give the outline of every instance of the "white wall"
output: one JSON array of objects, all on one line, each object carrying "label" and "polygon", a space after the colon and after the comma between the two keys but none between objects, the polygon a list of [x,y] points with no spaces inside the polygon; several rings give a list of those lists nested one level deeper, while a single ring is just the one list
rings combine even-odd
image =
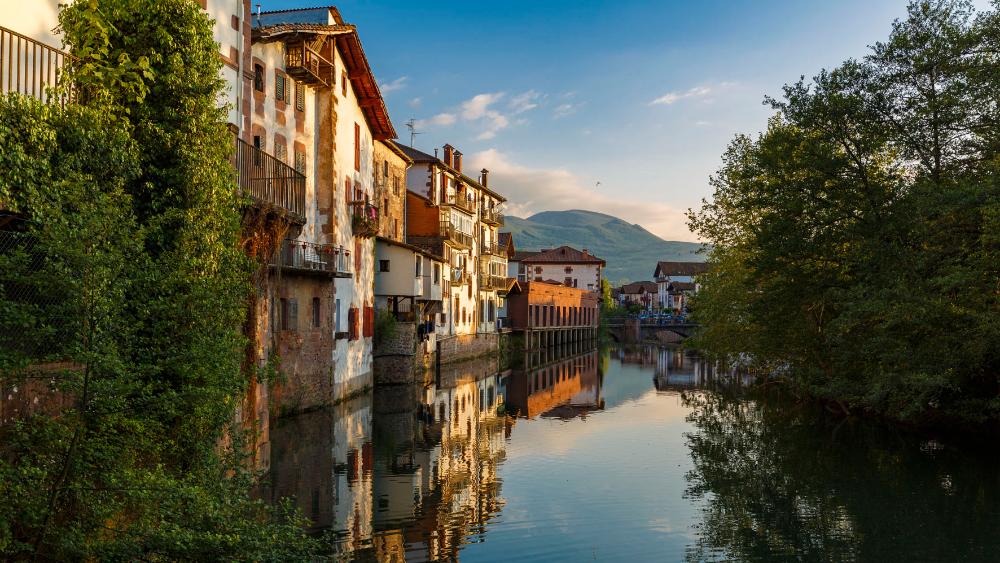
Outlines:
[{"label": "white wall", "polygon": [[[580,289],[596,291],[600,290],[601,269],[600,265],[593,264],[528,264],[527,280],[533,281],[540,277],[544,280],[552,280],[563,283],[565,278],[569,277],[576,281],[576,287]],[[567,267],[573,268],[571,273],[564,272]],[[537,268],[541,268],[541,273],[537,273]]]}]

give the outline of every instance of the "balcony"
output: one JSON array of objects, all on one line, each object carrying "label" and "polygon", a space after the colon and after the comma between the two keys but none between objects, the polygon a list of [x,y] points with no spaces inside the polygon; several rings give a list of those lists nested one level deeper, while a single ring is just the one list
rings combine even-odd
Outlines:
[{"label": "balcony", "polygon": [[449,280],[452,286],[462,286],[470,282],[471,276],[461,268],[452,268],[451,273]]},{"label": "balcony", "polygon": [[333,73],[334,65],[320,54],[301,42],[286,45],[285,66],[286,73],[298,82],[311,85],[321,85],[326,88],[335,85],[335,77]]},{"label": "balcony", "polygon": [[496,227],[500,227],[504,226],[504,216],[500,208],[486,209],[485,208],[481,210],[480,215],[482,222]]},{"label": "balcony", "polygon": [[289,214],[294,223],[305,224],[305,176],[290,166],[268,154],[264,151],[234,136],[235,142],[235,152],[232,158],[232,164],[237,170],[239,190],[254,200],[256,204],[279,209]]},{"label": "balcony", "polygon": [[448,242],[457,247],[464,249],[470,249],[473,244],[473,237],[460,231],[449,221],[445,220],[440,222],[440,235],[446,238]]},{"label": "balcony", "polygon": [[65,65],[76,60],[72,55],[20,34],[4,27],[0,26],[0,95],[14,92],[35,98],[45,103],[56,103],[63,105],[72,100],[72,94],[50,92],[50,88],[55,87]]},{"label": "balcony", "polygon": [[350,251],[342,247],[330,245],[323,245],[290,239],[286,239],[272,262],[272,266],[299,272],[331,275],[335,277],[350,277],[352,273],[352,267]]},{"label": "balcony", "polygon": [[473,214],[475,210],[473,203],[468,198],[465,192],[458,193],[448,193],[441,205],[454,206],[467,212]]},{"label": "balcony", "polygon": [[504,291],[507,289],[510,278],[502,276],[486,274],[479,274],[479,289],[485,291],[493,290]]},{"label": "balcony", "polygon": [[502,256],[502,251],[501,247],[494,242],[485,241],[480,243],[479,248],[479,254],[482,256]]},{"label": "balcony", "polygon": [[354,236],[365,238],[370,238],[378,235],[379,223],[379,211],[376,206],[364,201],[351,202],[352,212],[352,228]]}]

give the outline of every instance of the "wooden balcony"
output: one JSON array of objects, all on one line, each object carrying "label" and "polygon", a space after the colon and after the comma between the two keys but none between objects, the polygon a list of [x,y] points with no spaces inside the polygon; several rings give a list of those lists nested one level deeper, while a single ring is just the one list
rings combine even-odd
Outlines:
[{"label": "wooden balcony", "polygon": [[257,205],[276,208],[287,213],[294,223],[305,224],[305,176],[290,166],[235,136],[235,151],[232,162],[237,171],[239,188],[242,193],[250,197]]},{"label": "wooden balcony", "polygon": [[447,194],[442,203],[442,205],[449,206],[454,206],[471,214],[475,213],[474,205],[468,199],[465,193],[460,193],[454,194]]},{"label": "wooden balcony", "polygon": [[461,268],[452,268],[450,277],[449,278],[450,283],[453,287],[456,286],[462,286],[468,284],[471,280],[471,276]]},{"label": "wooden balcony", "polygon": [[57,83],[65,66],[77,60],[72,55],[4,27],[0,26],[0,93],[5,94],[13,92],[32,97],[46,103],[56,103],[63,105],[73,100],[71,93],[56,93],[51,90]]},{"label": "wooden balcony", "polygon": [[502,256],[502,249],[496,243],[492,242],[481,242],[479,246],[479,254],[484,257],[491,256]]},{"label": "wooden balcony", "polygon": [[445,220],[440,222],[440,235],[446,239],[446,241],[457,247],[464,249],[471,249],[474,240],[472,236],[457,230],[457,228],[449,221]]},{"label": "wooden balcony", "polygon": [[298,82],[311,85],[320,85],[324,87],[330,87],[335,85],[336,79],[333,72],[334,64],[309,47],[303,42],[286,44],[285,67],[285,72]]},{"label": "wooden balcony", "polygon": [[482,222],[496,227],[500,227],[504,226],[504,216],[501,209],[497,208],[491,209],[484,209],[481,210],[480,217]]},{"label": "wooden balcony", "polygon": [[352,213],[352,228],[354,236],[365,238],[370,238],[378,235],[379,223],[379,211],[377,207],[365,201],[357,201],[351,203]]},{"label": "wooden balcony", "polygon": [[305,273],[323,274],[335,277],[350,277],[352,273],[351,251],[339,246],[317,244],[291,239],[285,239],[271,263],[272,266],[287,270]]},{"label": "wooden balcony", "polygon": [[479,274],[479,289],[483,291],[489,291],[493,290],[502,291],[506,291],[510,282],[510,278],[495,275],[485,274]]}]

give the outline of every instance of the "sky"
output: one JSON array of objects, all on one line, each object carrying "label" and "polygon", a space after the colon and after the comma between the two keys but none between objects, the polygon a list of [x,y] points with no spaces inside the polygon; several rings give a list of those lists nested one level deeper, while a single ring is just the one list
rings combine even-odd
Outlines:
[{"label": "sky", "polygon": [[[761,132],[772,111],[761,104],[765,95],[780,95],[782,85],[867,53],[868,46],[887,37],[893,19],[905,16],[906,0],[719,0],[590,2],[585,0],[547,0],[488,2],[433,2],[348,0],[336,4],[345,20],[357,26],[370,63],[380,84],[401,142],[411,143],[406,121],[414,118],[418,132],[413,145],[429,153],[448,142],[463,152],[466,171],[490,170],[490,186],[508,197],[508,213],[523,217],[545,210],[585,209],[607,213],[641,225],[667,240],[697,240],[686,226],[685,212],[712,194],[708,178],[719,166],[722,153],[735,134]],[[325,5],[323,0],[259,0],[264,11]],[[0,0],[15,19],[23,0]]]}]

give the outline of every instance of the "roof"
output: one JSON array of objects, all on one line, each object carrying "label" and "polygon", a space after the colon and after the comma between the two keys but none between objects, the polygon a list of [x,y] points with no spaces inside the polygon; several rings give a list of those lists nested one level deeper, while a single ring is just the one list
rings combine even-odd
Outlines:
[{"label": "roof", "polygon": [[603,266],[606,264],[604,260],[590,254],[586,250],[581,251],[565,245],[554,249],[540,251],[531,256],[523,257],[521,261],[532,264],[536,263],[571,264],[599,264]]},{"label": "roof", "polygon": [[407,154],[401,150],[397,144],[389,140],[376,141],[384,146],[391,152],[399,157],[408,167],[413,161]]},{"label": "roof", "polygon": [[512,258],[509,259],[512,261],[522,261],[526,258],[528,258],[536,255],[540,253],[536,251],[523,251],[515,250]]},{"label": "roof", "polygon": [[704,273],[708,271],[708,264],[704,262],[683,262],[659,261],[654,272],[654,277],[668,276],[692,276]]},{"label": "roof", "polygon": [[499,246],[504,248],[507,252],[507,255],[509,259],[517,253],[514,245],[512,233],[506,232],[497,232]]},{"label": "roof", "polygon": [[398,241],[377,235],[376,241],[382,243],[395,246],[406,249],[425,256],[430,259],[441,262],[446,262],[442,254],[437,254],[431,250],[432,246],[429,245],[426,247],[414,244],[410,244]]},{"label": "roof", "polygon": [[393,143],[415,163],[429,163],[437,165],[445,169],[461,179],[464,183],[471,184],[478,189],[487,192],[495,198],[506,202],[506,198],[492,189],[482,185],[479,181],[466,175],[458,170],[448,165],[442,160],[425,152],[403,144],[397,141]]},{"label": "roof", "polygon": [[632,282],[621,287],[622,294],[639,294],[644,292],[647,293],[658,293],[658,287],[656,283],[651,281],[640,281],[638,282]]},{"label": "roof", "polygon": [[[420,249],[436,257],[441,257],[445,256],[444,247],[444,241],[442,237],[430,236],[407,236],[407,243],[412,246]],[[442,258],[441,261],[448,261]]]},{"label": "roof", "polygon": [[669,285],[669,289],[677,291],[694,291],[696,288],[696,284],[692,282],[671,282]]},{"label": "roof", "polygon": [[283,22],[274,24],[254,27],[252,31],[252,41],[257,42],[266,42],[293,39],[299,36],[319,36],[332,37],[347,69],[348,77],[357,96],[359,104],[375,140],[385,140],[395,138],[396,134],[378,85],[363,49],[356,26],[347,24],[323,24],[308,22]]}]

